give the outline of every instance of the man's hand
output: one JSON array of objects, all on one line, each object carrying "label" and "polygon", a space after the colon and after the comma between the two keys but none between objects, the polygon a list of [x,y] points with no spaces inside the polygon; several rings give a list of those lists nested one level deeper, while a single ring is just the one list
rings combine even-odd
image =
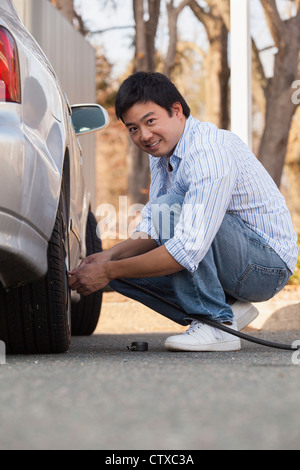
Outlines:
[{"label": "man's hand", "polygon": [[129,239],[116,245],[108,250],[97,254],[92,255],[83,260],[78,268],[69,273],[69,285],[71,289],[76,291],[80,294],[86,296],[105,288],[109,282],[113,279],[108,273],[108,265],[110,262],[137,256],[150,251],[157,247],[157,243],[145,234],[139,239]]},{"label": "man's hand", "polygon": [[[127,256],[133,255],[122,260],[119,252],[117,257],[115,252],[111,250],[93,255],[85,259],[78,268],[70,273],[69,284],[72,290],[76,291],[83,296],[87,296],[97,291],[105,288],[112,280],[126,278],[157,277],[170,275],[178,272],[184,269],[169,253],[164,245],[157,248],[153,247],[158,245],[153,240],[147,241],[146,246],[143,239],[142,248],[140,243],[137,244],[137,248],[133,249],[135,243],[130,242],[124,243],[126,250]],[[145,247],[150,250],[146,252]],[[131,250],[127,250],[128,246]]]},{"label": "man's hand", "polygon": [[72,290],[76,291],[83,296],[87,296],[105,288],[111,280],[108,276],[106,268],[107,266],[107,262],[110,261],[110,256],[103,252],[96,254],[90,256],[84,260],[82,262],[78,268],[69,273],[69,285]]}]

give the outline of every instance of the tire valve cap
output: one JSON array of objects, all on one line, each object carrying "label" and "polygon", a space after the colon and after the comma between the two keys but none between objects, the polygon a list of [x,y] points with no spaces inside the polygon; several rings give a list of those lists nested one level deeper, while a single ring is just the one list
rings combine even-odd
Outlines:
[{"label": "tire valve cap", "polygon": [[143,342],[139,341],[141,342],[134,342],[130,345],[132,346],[127,346],[127,349],[131,351],[135,351],[140,352],[148,351],[148,344],[147,342]]}]

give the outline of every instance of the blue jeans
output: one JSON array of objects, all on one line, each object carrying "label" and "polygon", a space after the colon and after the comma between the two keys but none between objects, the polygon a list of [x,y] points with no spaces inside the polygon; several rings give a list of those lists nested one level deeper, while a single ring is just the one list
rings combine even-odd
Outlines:
[{"label": "blue jeans", "polygon": [[[231,214],[226,214],[221,226],[208,252],[194,273],[185,270],[172,275],[154,278],[130,279],[137,286],[142,286],[182,307],[187,314],[199,314],[199,319],[204,315],[221,322],[231,322],[233,318],[233,312],[231,306],[236,300],[251,302],[259,302],[268,300],[278,293],[286,284],[292,274],[277,253],[267,244],[265,240],[245,225],[239,217]],[[128,297],[138,301],[168,318],[182,325],[187,325],[185,314],[142,292],[137,289],[123,284],[116,280],[109,283],[112,289]],[[154,202],[162,208],[160,215],[154,223],[162,245],[166,241],[161,234],[167,233],[162,221],[167,220],[170,225],[170,237],[172,238],[180,213],[179,209],[176,214],[168,209],[176,204],[181,208],[183,203],[183,197],[174,195],[166,195],[159,198]]]}]

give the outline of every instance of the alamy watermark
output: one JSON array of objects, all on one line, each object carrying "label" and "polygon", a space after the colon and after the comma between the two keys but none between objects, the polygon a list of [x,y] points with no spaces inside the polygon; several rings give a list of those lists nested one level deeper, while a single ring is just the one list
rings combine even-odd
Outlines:
[{"label": "alamy watermark", "polygon": [[0,341],[0,365],[5,365],[6,363],[6,346],[4,342],[2,341]]},{"label": "alamy watermark", "polygon": [[[189,252],[202,250],[204,241],[205,213],[203,204],[191,204],[187,203],[182,205],[178,203],[169,204],[165,202],[154,202],[145,206],[141,204],[129,205],[127,196],[119,196],[119,209],[111,204],[103,204],[99,205],[96,211],[97,225],[97,236],[102,240],[122,240],[130,238],[136,239],[150,236],[155,239],[159,239],[163,243],[173,238],[176,233],[176,238],[184,241],[185,249]],[[141,221],[143,226],[137,232],[136,230]]]},{"label": "alamy watermark", "polygon": [[141,215],[145,206],[142,204],[134,204],[129,206],[127,196],[119,196],[119,206],[117,210],[113,204],[102,204],[97,207],[96,216],[99,221],[97,227],[97,236],[103,240],[111,239],[109,240],[122,240],[132,236],[138,224],[141,220]]},{"label": "alamy watermark", "polygon": [[[292,358],[292,363],[295,365],[300,365],[300,349],[298,349],[293,353]],[[292,347],[295,348],[300,348],[300,340],[297,340],[293,342]]]}]

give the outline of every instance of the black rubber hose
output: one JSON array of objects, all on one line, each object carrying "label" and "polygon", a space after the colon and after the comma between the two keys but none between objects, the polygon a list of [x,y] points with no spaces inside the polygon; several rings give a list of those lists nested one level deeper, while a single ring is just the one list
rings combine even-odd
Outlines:
[{"label": "black rubber hose", "polygon": [[185,314],[187,320],[195,320],[200,321],[208,325],[224,331],[234,336],[236,336],[247,341],[262,345],[267,347],[284,350],[291,351],[295,351],[300,349],[300,346],[295,348],[290,345],[281,344],[281,343],[272,342],[253,337],[232,329],[221,323],[210,319],[205,316],[187,313],[184,309],[175,303],[169,300],[164,298],[148,289],[142,286],[138,285],[127,279],[118,279],[118,281],[123,283],[131,287],[141,291],[166,304],[180,312]]}]

